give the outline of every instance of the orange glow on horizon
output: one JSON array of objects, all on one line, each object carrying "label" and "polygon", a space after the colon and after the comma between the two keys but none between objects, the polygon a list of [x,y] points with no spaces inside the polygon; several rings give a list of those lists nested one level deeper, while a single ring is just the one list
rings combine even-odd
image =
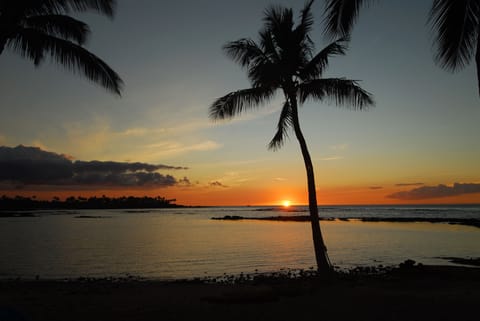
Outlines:
[{"label": "orange glow on horizon", "polygon": [[[72,196],[90,197],[95,196],[100,197],[104,195],[111,197],[133,196],[138,197],[147,196],[151,197],[160,196],[169,199],[176,199],[176,204],[191,206],[258,206],[262,205],[271,206],[281,206],[304,205],[308,204],[308,193],[302,188],[293,188],[278,190],[272,188],[262,187],[249,188],[245,187],[220,188],[190,187],[169,187],[171,188],[144,190],[138,189],[122,190],[118,189],[102,190],[80,190],[76,189],[66,190],[8,190],[0,191],[0,195],[5,195],[11,197],[18,195],[26,197],[34,196],[38,199],[52,200],[54,196],[63,199]],[[318,204],[322,206],[329,205],[402,205],[455,204],[479,204],[480,194],[468,194],[450,197],[432,199],[412,200],[407,201],[388,198],[386,196],[398,191],[396,187],[377,189],[371,189],[363,187],[347,187],[327,188],[323,187],[317,191]],[[288,200],[284,196],[288,194]]]}]

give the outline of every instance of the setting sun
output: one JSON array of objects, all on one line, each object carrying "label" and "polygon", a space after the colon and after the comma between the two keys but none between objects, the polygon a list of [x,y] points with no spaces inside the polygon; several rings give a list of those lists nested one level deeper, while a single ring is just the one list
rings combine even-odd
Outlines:
[{"label": "setting sun", "polygon": [[282,203],[284,207],[289,207],[291,203],[289,200],[284,200]]}]

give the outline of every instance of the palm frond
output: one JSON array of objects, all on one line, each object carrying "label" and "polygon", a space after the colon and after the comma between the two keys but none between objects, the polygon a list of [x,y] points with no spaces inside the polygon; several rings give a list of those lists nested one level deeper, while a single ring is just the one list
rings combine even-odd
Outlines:
[{"label": "palm frond", "polygon": [[14,0],[4,0],[7,4],[7,10],[12,11],[10,10],[22,11],[25,16],[41,14],[63,14],[73,12],[78,12],[93,11],[105,15],[109,17],[113,17],[116,5],[116,0],[20,0],[22,1]]},{"label": "palm frond", "polygon": [[62,65],[67,69],[74,72],[79,72],[85,76],[90,80],[119,95],[123,86],[123,82],[117,73],[110,68],[106,63],[96,56],[80,46],[76,44],[66,40],[47,35],[34,29],[27,28],[17,31],[17,36],[7,42],[7,46],[17,52],[24,57],[31,59],[37,66],[44,58],[44,53],[49,54],[52,59]]},{"label": "palm frond", "polygon": [[280,85],[283,74],[289,73],[279,64],[272,63],[269,61],[263,61],[255,64],[251,64],[248,70],[248,77],[253,87],[261,87],[278,88]]},{"label": "palm frond", "polygon": [[108,16],[113,17],[115,11],[116,5],[116,0],[59,0],[64,1],[71,7],[76,11],[90,11],[92,10]]},{"label": "palm frond", "polygon": [[343,37],[333,42],[324,48],[309,61],[302,70],[299,71],[299,77],[303,80],[310,80],[318,77],[322,75],[329,62],[329,58],[336,55],[345,55],[348,48],[349,37]]},{"label": "palm frond", "polygon": [[325,15],[324,22],[326,26],[325,30],[325,34],[331,38],[342,37],[350,34],[352,28],[358,16],[361,7],[367,5],[374,0],[326,0],[325,9]]},{"label": "palm frond", "polygon": [[244,89],[230,93],[218,99],[210,106],[209,115],[211,119],[216,120],[228,119],[242,113],[245,109],[250,108],[257,107],[270,100],[274,94],[274,89],[267,87],[253,87],[255,88]]},{"label": "palm frond", "polygon": [[292,9],[279,6],[272,6],[265,11],[264,22],[264,27],[271,32],[276,44],[277,48],[284,50],[289,50],[292,43],[292,31],[294,26],[293,11]]},{"label": "palm frond", "polygon": [[265,27],[273,31],[276,30],[278,31],[283,30],[293,30],[294,21],[293,18],[293,10],[290,8],[286,8],[282,6],[277,5],[273,5],[265,10],[264,15],[263,22],[264,20]]},{"label": "palm frond", "polygon": [[263,53],[266,57],[269,60],[273,63],[279,63],[281,59],[280,54],[279,52],[271,31],[265,28],[259,32],[260,43],[261,49]]},{"label": "palm frond", "polygon": [[309,0],[305,5],[301,12],[300,18],[300,22],[295,30],[295,32],[300,32],[304,34],[308,34],[311,30],[314,22],[313,16],[311,12],[311,8],[313,4],[314,0]]},{"label": "palm frond", "polygon": [[[273,42],[269,44],[261,43],[261,47],[251,39],[240,39],[240,40],[232,42],[226,44],[223,48],[226,53],[230,58],[244,67],[248,68],[248,76],[253,87],[257,87],[274,86],[276,78],[278,80],[278,68],[276,68],[276,62],[280,59],[277,54],[275,45]],[[261,39],[262,42],[265,39]]]},{"label": "palm frond", "polygon": [[332,101],[339,106],[351,108],[357,110],[362,110],[375,105],[372,95],[360,87],[357,81],[345,79],[346,78],[327,78],[323,79],[315,79],[299,85],[298,92],[299,100],[303,103],[308,99],[313,99],[323,101]]},{"label": "palm frond", "polygon": [[[264,24],[264,29],[262,41],[265,45],[266,50],[270,48],[272,60],[275,63],[276,73],[271,70],[270,66],[256,66],[255,70],[262,70],[266,67],[269,73],[277,75],[277,82],[282,79],[287,79],[295,74],[297,66],[304,66],[311,58],[314,46],[309,36],[309,32],[311,28],[312,18],[310,11],[312,1],[308,1],[301,15],[301,20],[298,26],[294,28],[293,10],[278,6],[273,6],[265,11]],[[250,72],[251,75],[255,73]]]},{"label": "palm frond", "polygon": [[16,18],[24,16],[33,13],[45,13],[45,10],[43,9],[43,5],[42,1],[28,0],[17,1],[13,0],[0,0],[0,12],[2,16],[7,16]]},{"label": "palm frond", "polygon": [[305,5],[305,6],[302,10],[300,18],[300,22],[297,26],[292,33],[293,38],[293,42],[299,45],[297,52],[298,54],[298,58],[306,58],[305,60],[301,59],[296,60],[301,64],[299,65],[304,65],[311,57],[314,50],[314,42],[310,39],[309,33],[311,32],[314,20],[311,12],[311,8],[313,4],[314,0],[309,0]]},{"label": "palm frond", "polygon": [[476,51],[479,33],[480,19],[480,2],[476,0],[434,0],[430,14],[429,21],[435,34],[435,44],[437,48],[437,53],[434,60],[443,68],[452,71],[458,70],[468,65]]},{"label": "palm frond", "polygon": [[238,63],[243,67],[248,67],[251,62],[255,60],[259,61],[258,60],[267,58],[262,50],[253,40],[244,38],[237,41],[230,42],[223,46],[223,49],[227,56],[233,60]]},{"label": "palm frond", "polygon": [[31,16],[25,19],[24,22],[25,26],[31,28],[41,31],[49,35],[62,38],[66,40],[74,41],[79,44],[83,44],[86,40],[90,31],[88,25],[71,17],[64,15],[55,15],[41,15]]},{"label": "palm frond", "polygon": [[116,0],[42,0],[45,4],[53,8],[59,8],[68,12],[71,11],[81,12],[88,11],[94,11],[110,17],[113,17],[115,10],[116,4]]},{"label": "palm frond", "polygon": [[285,101],[284,105],[281,112],[277,126],[277,131],[276,133],[268,145],[268,149],[275,151],[279,149],[284,145],[285,141],[288,137],[288,130],[291,128],[293,120],[292,111],[291,107],[288,101]]}]

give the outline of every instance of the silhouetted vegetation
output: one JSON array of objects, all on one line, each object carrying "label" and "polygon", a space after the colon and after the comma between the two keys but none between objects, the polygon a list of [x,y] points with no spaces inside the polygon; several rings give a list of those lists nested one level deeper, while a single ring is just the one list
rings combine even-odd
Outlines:
[{"label": "silhouetted vegetation", "polygon": [[116,0],[58,0],[54,1],[46,0],[1,0],[0,5],[0,56],[6,48],[32,61],[37,66],[48,57],[74,73],[80,73],[90,80],[119,95],[121,91],[123,83],[119,75],[102,60],[84,48],[83,44],[87,41],[90,31],[88,25],[83,22],[72,17],[72,13],[83,12],[94,12],[113,17]]},{"label": "silhouetted vegetation", "polygon": [[[480,2],[476,0],[472,1],[448,0],[433,0],[431,9],[428,18],[428,22],[431,26],[434,37],[434,46],[436,49],[435,62],[442,68],[452,72],[460,70],[475,60],[477,72],[478,88],[480,94],[480,43],[479,39],[480,21]],[[354,24],[357,19],[361,8],[375,2],[374,0],[326,0],[326,6],[325,10],[327,27],[326,34],[332,37],[342,36],[346,36],[350,34]]]},{"label": "silhouetted vegetation", "polygon": [[135,197],[131,196],[127,197],[111,198],[104,195],[101,197],[78,197],[70,196],[63,201],[56,197],[51,200],[38,200],[34,197],[24,197],[22,196],[8,197],[4,195],[0,198],[0,210],[25,210],[48,209],[133,209],[156,208],[162,208],[183,207],[180,205],[175,204],[176,199],[168,199],[159,196],[155,197]]},{"label": "silhouetted vegetation", "polygon": [[298,108],[307,101],[333,102],[338,106],[346,106],[360,111],[374,104],[372,96],[358,85],[357,81],[344,78],[325,78],[324,74],[332,56],[345,55],[349,38],[341,38],[329,44],[321,52],[316,52],[314,44],[310,36],[314,21],[311,11],[313,0],[306,2],[297,23],[294,18],[293,10],[279,6],[273,6],[265,10],[264,25],[259,34],[259,42],[245,38],[225,44],[224,49],[227,55],[246,69],[251,84],[250,88],[235,91],[217,99],[210,107],[210,117],[214,120],[230,119],[244,112],[266,104],[273,99],[277,91],[281,91],[285,98],[277,126],[277,131],[267,147],[272,150],[281,149],[292,130],[299,143],[306,170],[309,200],[309,206],[315,255],[319,270],[331,270],[330,264],[319,224],[317,200],[313,164],[300,126]]}]

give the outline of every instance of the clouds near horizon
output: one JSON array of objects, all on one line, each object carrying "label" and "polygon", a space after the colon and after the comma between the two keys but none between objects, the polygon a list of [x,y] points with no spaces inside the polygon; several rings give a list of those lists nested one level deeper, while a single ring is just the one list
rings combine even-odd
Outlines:
[{"label": "clouds near horizon", "polygon": [[221,187],[226,188],[229,186],[224,185],[222,182],[218,181],[211,181],[210,183],[209,181],[209,186],[216,187]]},{"label": "clouds near horizon", "polygon": [[399,183],[395,184],[395,186],[400,187],[415,186],[421,186],[425,184],[420,182],[419,182],[417,183]]},{"label": "clouds near horizon", "polygon": [[408,191],[402,191],[391,194],[387,196],[389,198],[408,201],[413,200],[421,200],[437,198],[442,198],[462,195],[469,194],[480,193],[480,184],[472,183],[454,183],[453,186],[449,186],[442,184],[435,186],[424,186],[413,189]]},{"label": "clouds near horizon", "polygon": [[40,148],[19,145],[15,147],[0,146],[0,182],[20,187],[27,185],[86,186],[93,189],[101,187],[167,187],[183,183],[188,178],[177,179],[171,175],[158,173],[159,170],[184,170],[189,168],[159,164],[135,163],[108,161],[72,161],[72,156],[45,151]]}]

